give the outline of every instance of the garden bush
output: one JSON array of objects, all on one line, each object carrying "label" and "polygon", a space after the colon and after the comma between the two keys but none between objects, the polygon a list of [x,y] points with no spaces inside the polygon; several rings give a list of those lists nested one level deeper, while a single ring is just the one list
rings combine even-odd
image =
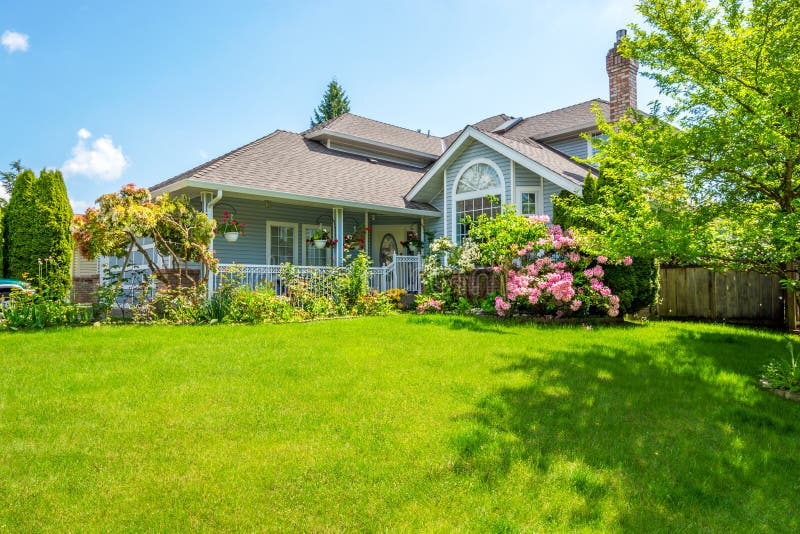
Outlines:
[{"label": "garden bush", "polygon": [[605,267],[605,282],[612,291],[620,300],[620,313],[633,313],[653,305],[657,300],[659,289],[659,263],[653,258],[644,258],[634,257],[630,265],[619,264],[615,265],[609,265]]},{"label": "garden bush", "polygon": [[72,283],[70,273],[73,249],[73,243],[69,230],[72,213],[62,175],[59,171],[43,170],[38,177],[31,170],[24,170],[18,176],[4,216],[4,223],[6,235],[6,274],[11,278],[28,279],[38,288],[46,288],[52,296],[66,298]]},{"label": "garden bush", "polygon": [[48,327],[92,324],[94,318],[94,313],[91,306],[72,304],[63,300],[41,292],[22,290],[14,290],[8,299],[0,309],[0,325],[11,330],[32,329],[40,329]]}]

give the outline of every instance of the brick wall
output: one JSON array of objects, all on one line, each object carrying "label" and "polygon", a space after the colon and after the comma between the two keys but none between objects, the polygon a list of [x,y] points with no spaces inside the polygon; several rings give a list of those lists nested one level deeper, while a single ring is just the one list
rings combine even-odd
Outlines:
[{"label": "brick wall", "polygon": [[470,272],[462,275],[454,275],[451,282],[455,291],[459,296],[463,296],[470,300],[482,299],[494,292],[499,292],[501,287],[501,278],[490,268],[477,268]]},{"label": "brick wall", "polygon": [[75,276],[72,281],[73,301],[76,303],[92,303],[96,302],[96,298],[94,294],[99,284],[99,275],[82,276]]}]

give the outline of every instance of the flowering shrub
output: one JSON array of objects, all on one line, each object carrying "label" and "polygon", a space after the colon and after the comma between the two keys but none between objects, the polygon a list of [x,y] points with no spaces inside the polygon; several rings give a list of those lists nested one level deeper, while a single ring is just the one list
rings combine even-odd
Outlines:
[{"label": "flowering shrub", "polygon": [[418,313],[422,314],[428,312],[442,312],[442,302],[438,301],[433,298],[427,297],[422,297],[418,303],[417,308]]},{"label": "flowering shrub", "polygon": [[[537,239],[521,245],[513,244],[510,248],[516,255],[510,266],[498,265],[494,267],[497,273],[504,270],[506,276],[505,295],[495,297],[495,309],[498,315],[503,316],[515,311],[528,311],[536,314],[562,316],[604,311],[610,316],[617,316],[619,312],[619,299],[603,281],[605,272],[602,265],[610,262],[609,258],[602,256],[593,258],[582,253],[577,242],[571,232],[562,230],[558,225],[546,226],[548,219],[543,216],[527,218],[527,224],[540,228],[530,231],[531,235],[544,234]],[[631,258],[626,258],[623,263],[629,264]]]},{"label": "flowering shrub", "polygon": [[424,260],[421,278],[425,295],[433,298],[447,309],[451,309],[459,298],[454,293],[450,279],[456,274],[463,274],[473,270],[480,259],[480,252],[476,244],[466,239],[462,246],[455,245],[447,236],[433,241],[430,247],[430,253]]}]

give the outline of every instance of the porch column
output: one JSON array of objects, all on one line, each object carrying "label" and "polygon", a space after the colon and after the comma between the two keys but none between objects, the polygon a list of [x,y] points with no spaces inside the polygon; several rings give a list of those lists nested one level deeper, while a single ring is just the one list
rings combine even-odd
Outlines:
[{"label": "porch column", "polygon": [[[216,196],[212,197],[212,193],[208,192],[204,192],[201,194],[202,208],[208,219],[211,220],[214,218],[214,205],[221,200],[223,194],[222,190],[218,190]],[[214,284],[214,277],[213,273],[209,272],[208,277],[207,291],[209,299],[212,296],[215,289]],[[213,232],[209,245],[209,250],[214,251],[214,235]]]},{"label": "porch column", "polygon": [[365,253],[370,257],[370,252],[371,232],[367,232],[365,228],[370,228],[369,219],[369,213],[365,210],[364,217],[364,229],[365,227],[364,237],[365,241],[364,246]]},{"label": "porch column", "polygon": [[333,208],[334,234],[334,239],[336,240],[335,255],[334,262],[336,266],[341,266],[343,262],[343,242],[344,238],[343,223],[343,208]]}]

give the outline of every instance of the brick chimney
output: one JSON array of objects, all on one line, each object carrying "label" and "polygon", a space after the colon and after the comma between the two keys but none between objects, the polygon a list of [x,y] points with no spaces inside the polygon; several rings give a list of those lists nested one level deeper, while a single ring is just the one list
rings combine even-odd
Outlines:
[{"label": "brick chimney", "polygon": [[638,61],[623,57],[617,50],[620,40],[627,34],[626,30],[622,29],[616,32],[616,41],[613,46],[608,52],[606,58],[606,67],[609,79],[610,95],[610,122],[615,122],[624,115],[627,110],[631,108],[637,109],[637,83]]}]

